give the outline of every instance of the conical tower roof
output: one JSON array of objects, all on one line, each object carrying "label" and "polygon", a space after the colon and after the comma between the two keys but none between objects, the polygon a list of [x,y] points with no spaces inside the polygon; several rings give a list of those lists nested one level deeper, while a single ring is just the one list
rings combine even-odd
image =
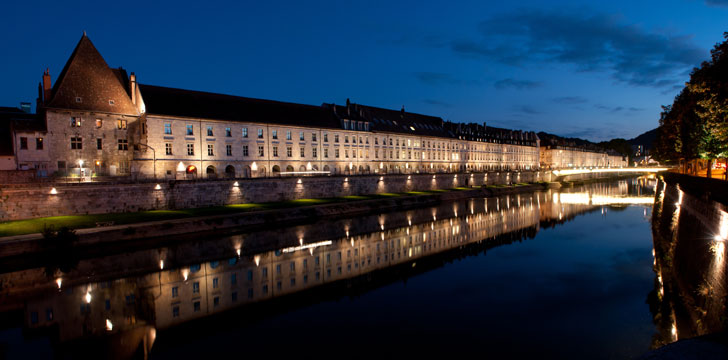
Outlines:
[{"label": "conical tower roof", "polygon": [[123,82],[124,80],[111,69],[85,33],[84,33],[60,74],[52,90],[51,99],[45,107],[52,108],[69,109],[138,115],[138,111],[132,102]]}]

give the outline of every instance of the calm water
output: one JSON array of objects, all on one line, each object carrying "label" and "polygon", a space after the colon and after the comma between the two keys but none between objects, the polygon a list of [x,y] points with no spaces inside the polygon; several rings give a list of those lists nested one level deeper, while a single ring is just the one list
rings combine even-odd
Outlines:
[{"label": "calm water", "polygon": [[569,189],[445,203],[440,206],[206,239],[176,241],[137,251],[86,258],[75,255],[41,268],[30,262],[0,275],[3,319],[0,335],[0,353],[9,358],[144,357],[145,350],[152,359],[205,357],[222,355],[317,358],[480,356],[578,358],[630,358],[646,353],[661,330],[655,325],[647,300],[656,287],[650,221],[655,181],[642,179],[590,185]]}]

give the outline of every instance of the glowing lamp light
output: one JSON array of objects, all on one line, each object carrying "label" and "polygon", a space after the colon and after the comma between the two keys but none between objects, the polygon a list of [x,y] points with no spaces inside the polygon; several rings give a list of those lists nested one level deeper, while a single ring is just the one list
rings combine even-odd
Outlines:
[{"label": "glowing lamp light", "polygon": [[239,184],[236,180],[233,184],[233,187],[239,187]]},{"label": "glowing lamp light", "polygon": [[56,195],[58,193],[56,188],[54,187],[50,190],[50,194],[52,195]]},{"label": "glowing lamp light", "polygon": [[251,164],[251,170],[253,171],[257,171],[258,169],[257,163],[256,162],[253,162],[252,166]]},{"label": "glowing lamp light", "polygon": [[432,179],[435,180],[436,179],[436,175],[433,175]]},{"label": "glowing lamp light", "polygon": [[241,255],[241,249],[237,248],[239,249],[236,249],[236,253],[239,258]]},{"label": "glowing lamp light", "polygon": [[111,321],[109,320],[111,319],[106,319],[106,330],[108,331],[112,331],[113,329],[113,325]]},{"label": "glowing lamp light", "polygon": [[58,289],[61,289],[62,283],[62,278],[57,278],[56,281],[56,283],[58,287]]},{"label": "glowing lamp light", "polygon": [[257,255],[254,257],[254,261],[257,267],[258,265],[259,267],[260,262],[260,258],[261,259],[259,255]]},{"label": "glowing lamp light", "polygon": [[183,162],[179,162],[177,166],[176,171],[180,172],[185,171],[185,164],[184,166]]},{"label": "glowing lamp light", "polygon": [[297,184],[302,184],[302,180],[300,178],[297,180]]},{"label": "glowing lamp light", "polygon": [[189,274],[189,270],[188,269],[184,269],[182,272],[182,274],[185,282],[186,280],[187,282]]},{"label": "glowing lamp light", "polygon": [[159,264],[160,270],[162,270],[164,269],[164,260],[160,260],[160,266]]},{"label": "glowing lamp light", "polygon": [[411,176],[409,174],[407,177],[407,180],[411,180]]},{"label": "glowing lamp light", "polygon": [[347,183],[348,181],[348,177],[344,179],[344,182]]},{"label": "glowing lamp light", "polygon": [[85,296],[85,299],[86,303],[90,303],[92,299],[92,297],[90,293],[91,292],[87,292]]},{"label": "glowing lamp light", "polygon": [[84,161],[82,160],[78,160],[79,167],[83,167]]},{"label": "glowing lamp light", "polygon": [[351,161],[349,164],[349,169],[352,170],[353,168],[353,164]]},{"label": "glowing lamp light", "polygon": [[308,162],[306,166],[306,168],[309,172],[310,171],[312,170],[312,166],[310,162]]},{"label": "glowing lamp light", "polygon": [[379,181],[383,181],[384,180],[383,176],[380,176]]},{"label": "glowing lamp light", "polygon": [[156,190],[161,190],[161,188],[160,184],[156,184],[154,188]]}]

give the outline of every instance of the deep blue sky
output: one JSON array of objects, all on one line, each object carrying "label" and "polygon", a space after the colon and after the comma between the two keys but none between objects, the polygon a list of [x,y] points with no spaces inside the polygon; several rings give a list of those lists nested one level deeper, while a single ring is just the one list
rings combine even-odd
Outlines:
[{"label": "deep blue sky", "polygon": [[428,114],[459,122],[484,122],[492,126],[542,131],[597,140],[619,137],[631,138],[657,126],[661,105],[670,104],[692,68],[709,57],[709,51],[728,29],[728,0],[635,1],[617,0],[606,2],[550,1],[521,1],[516,5],[478,1],[452,1],[437,6],[423,1],[400,2],[392,1],[330,1],[252,2],[178,1],[169,3],[145,2],[8,2],[0,15],[2,86],[0,90],[0,106],[15,106],[22,101],[34,101],[42,71],[48,66],[54,82],[84,30],[110,65],[135,72],[141,83],[319,105],[323,102],[344,103],[347,98],[359,103]]}]

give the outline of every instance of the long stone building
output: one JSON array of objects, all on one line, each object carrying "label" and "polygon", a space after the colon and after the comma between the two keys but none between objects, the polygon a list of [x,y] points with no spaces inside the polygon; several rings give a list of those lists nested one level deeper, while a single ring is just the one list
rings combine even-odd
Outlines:
[{"label": "long stone building", "polygon": [[31,162],[26,154],[17,153],[17,162],[36,168],[44,167],[51,174],[81,176],[112,176],[127,175],[134,178],[253,177],[311,174],[371,174],[508,170],[530,170],[539,168],[539,140],[535,133],[492,128],[477,124],[455,124],[436,117],[351,103],[314,106],[171,88],[139,83],[134,73],[110,68],[85,33],[53,85],[47,70],[39,87],[38,116],[46,129],[44,153]]},{"label": "long stone building", "polygon": [[[122,68],[111,69],[88,37],[84,33],[54,84],[47,69],[38,88],[38,116],[27,116],[35,121],[20,122],[9,134],[0,134],[11,139],[12,145],[0,150],[2,170],[36,169],[39,176],[126,176],[132,178],[178,179],[228,177],[232,178],[301,175],[468,172],[537,170],[542,167],[609,166],[616,163],[611,160],[568,161],[548,149],[539,149],[540,141],[535,133],[489,127],[484,124],[463,124],[446,121],[439,117],[374,107],[354,103],[307,105],[140,84],[134,73],[128,73]],[[593,155],[602,160],[603,155],[584,151],[587,157]],[[18,108],[7,113],[16,117]],[[543,161],[557,157],[562,160]]]}]

